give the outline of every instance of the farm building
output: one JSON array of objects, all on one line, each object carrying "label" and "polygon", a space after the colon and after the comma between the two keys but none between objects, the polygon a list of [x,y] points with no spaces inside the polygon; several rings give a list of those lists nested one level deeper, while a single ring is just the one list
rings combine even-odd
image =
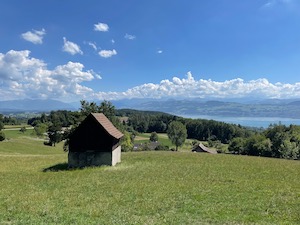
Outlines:
[{"label": "farm building", "polygon": [[209,148],[205,146],[201,143],[200,143],[196,145],[195,145],[192,150],[192,152],[202,152],[214,154],[217,154],[217,151]]},{"label": "farm building", "polygon": [[69,167],[79,167],[92,166],[109,165],[113,166],[120,162],[121,162],[121,152],[120,139],[124,136],[111,122],[104,114],[100,113],[92,113],[86,117],[86,118],[78,127],[73,133],[70,137],[69,144],[68,163]]}]

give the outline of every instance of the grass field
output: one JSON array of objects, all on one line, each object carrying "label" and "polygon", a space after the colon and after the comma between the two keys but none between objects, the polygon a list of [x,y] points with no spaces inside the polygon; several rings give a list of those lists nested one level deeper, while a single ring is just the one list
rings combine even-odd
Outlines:
[{"label": "grass field", "polygon": [[[173,145],[171,141],[169,139],[166,133],[158,133],[158,141],[161,145],[165,145],[170,147],[170,149],[173,148],[175,149],[175,145]],[[147,142],[149,141],[151,134],[152,133],[145,133],[137,135],[134,141],[135,145],[136,144]],[[191,151],[192,147],[192,139],[187,139],[185,143],[180,147],[181,151]]]},{"label": "grass field", "polygon": [[300,162],[296,161],[242,156],[201,154],[188,152],[130,152],[122,154],[122,163],[114,167],[107,167],[89,168],[78,170],[67,170],[67,154],[62,151],[62,146],[53,147],[43,146],[43,141],[19,134],[7,141],[0,143],[0,224],[175,224],[300,224]]}]

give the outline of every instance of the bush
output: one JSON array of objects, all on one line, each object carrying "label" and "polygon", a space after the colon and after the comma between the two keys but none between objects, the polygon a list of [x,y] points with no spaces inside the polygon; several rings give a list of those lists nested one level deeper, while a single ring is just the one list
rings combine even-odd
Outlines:
[{"label": "bush", "polygon": [[165,145],[158,145],[155,149],[155,150],[162,151],[169,151],[169,146]]},{"label": "bush", "polygon": [[158,140],[158,136],[156,132],[152,132],[150,137],[150,141],[153,142],[157,142]]},{"label": "bush", "polygon": [[54,146],[51,144],[53,143],[49,141],[45,141],[44,144],[44,145],[49,146]]},{"label": "bush", "polygon": [[0,141],[4,141],[5,140],[5,136],[4,132],[0,131]]}]

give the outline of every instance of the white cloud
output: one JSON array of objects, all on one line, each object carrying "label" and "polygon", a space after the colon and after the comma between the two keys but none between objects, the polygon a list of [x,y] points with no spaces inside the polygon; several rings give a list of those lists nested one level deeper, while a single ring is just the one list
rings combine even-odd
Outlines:
[{"label": "white cloud", "polygon": [[64,99],[80,99],[84,97],[89,97],[93,95],[93,90],[80,84],[85,81],[90,81],[96,78],[101,79],[101,76],[97,74],[92,70],[84,70],[84,65],[77,62],[69,62],[64,65],[58,65],[53,70],[49,70],[46,63],[42,60],[30,57],[30,51],[27,50],[23,51],[17,51],[11,50],[4,54],[0,52],[0,81],[1,87],[0,96],[1,100],[21,98],[54,98],[63,100]]},{"label": "white cloud", "polygon": [[69,62],[65,65],[60,65],[55,68],[52,72],[52,77],[61,82],[68,82],[68,80],[72,80],[70,81],[78,83],[85,81],[91,81],[93,78],[94,80],[93,71],[88,71],[84,72],[83,70],[84,66],[80,63],[76,62]]},{"label": "white cloud", "polygon": [[104,99],[108,100],[130,98],[162,98],[167,97],[190,98],[221,98],[219,99],[248,97],[255,98],[300,98],[300,82],[292,84],[286,83],[272,83],[264,78],[254,80],[246,81],[240,78],[222,81],[216,81],[209,79],[195,79],[191,72],[188,72],[184,78],[176,77],[176,76],[171,79],[164,79],[157,83],[146,83],[121,92],[98,92],[82,84],[97,79],[101,79],[101,76],[92,70],[85,70],[84,65],[78,62],[69,62],[63,65],[58,65],[53,69],[48,69],[46,63],[42,60],[30,57],[30,51],[26,50],[22,51],[17,51],[11,50],[6,53],[0,53],[0,99],[4,100],[26,98],[49,98],[73,101],[83,99]]},{"label": "white cloud", "polygon": [[109,58],[113,56],[113,55],[117,55],[117,51],[114,49],[112,50],[102,50],[98,52],[100,53],[98,53],[101,57],[105,58]]},{"label": "white cloud", "polygon": [[132,40],[136,39],[136,36],[132,35],[126,33],[124,37],[124,38],[128,40]]},{"label": "white cloud", "polygon": [[97,51],[97,47],[96,43],[90,42],[87,43],[87,44],[92,47],[95,51]]},{"label": "white cloud", "polygon": [[248,97],[257,98],[300,98],[300,83],[290,84],[285,84],[279,83],[273,84],[264,78],[255,80],[245,81],[242,79],[238,78],[221,82],[216,82],[218,81],[199,79],[201,80],[195,80],[191,72],[188,72],[186,78],[182,78],[174,77],[170,80],[166,79],[157,84],[149,83],[134,87],[123,92],[103,92],[95,93],[95,96],[101,99],[114,100],[112,99],[135,98],[155,98],[172,97],[189,98],[187,97],[196,98],[220,98],[224,99],[233,97],[238,98]]},{"label": "white cloud", "polygon": [[109,30],[109,26],[107,24],[103,23],[97,23],[99,24],[94,24],[94,29],[95,31],[106,32]]},{"label": "white cloud", "polygon": [[71,54],[72,55],[79,54],[83,54],[83,53],[80,48],[80,46],[73,42],[68,41],[65,37],[63,37],[64,43],[63,47],[62,48],[63,51]]},{"label": "white cloud", "polygon": [[34,44],[42,44],[43,42],[43,38],[46,33],[45,29],[41,29],[43,30],[38,30],[28,31],[24,33],[21,34],[21,37],[25,40],[33,43]]},{"label": "white cloud", "polygon": [[158,55],[159,54],[162,54],[164,52],[161,50],[157,50]]}]

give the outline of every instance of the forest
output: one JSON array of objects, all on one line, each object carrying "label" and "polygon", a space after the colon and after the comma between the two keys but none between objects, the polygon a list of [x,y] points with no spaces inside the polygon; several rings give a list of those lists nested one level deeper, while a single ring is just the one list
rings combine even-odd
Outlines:
[{"label": "forest", "polygon": [[[239,125],[225,123],[212,120],[198,119],[191,119],[180,117],[165,113],[152,111],[143,111],[128,109],[115,109],[114,105],[108,101],[104,101],[98,105],[94,102],[90,102],[82,100],[80,111],[74,111],[62,110],[52,111],[48,114],[44,113],[40,116],[28,119],[28,124],[33,126],[37,135],[41,136],[47,132],[50,141],[46,144],[53,145],[63,140],[67,140],[69,135],[90,112],[102,112],[110,119],[115,126],[125,134],[122,149],[125,151],[132,151],[134,139],[137,133],[167,133],[169,126],[173,121],[177,121],[183,124],[186,129],[186,138],[198,141],[204,141],[210,147],[215,147],[219,153],[226,153],[291,159],[300,159],[300,126],[293,125],[287,126],[280,124],[271,124],[268,128],[263,130],[250,128]],[[0,129],[3,128],[3,124],[16,123],[16,119],[0,116]],[[225,150],[220,148],[223,143],[228,147]]]}]

